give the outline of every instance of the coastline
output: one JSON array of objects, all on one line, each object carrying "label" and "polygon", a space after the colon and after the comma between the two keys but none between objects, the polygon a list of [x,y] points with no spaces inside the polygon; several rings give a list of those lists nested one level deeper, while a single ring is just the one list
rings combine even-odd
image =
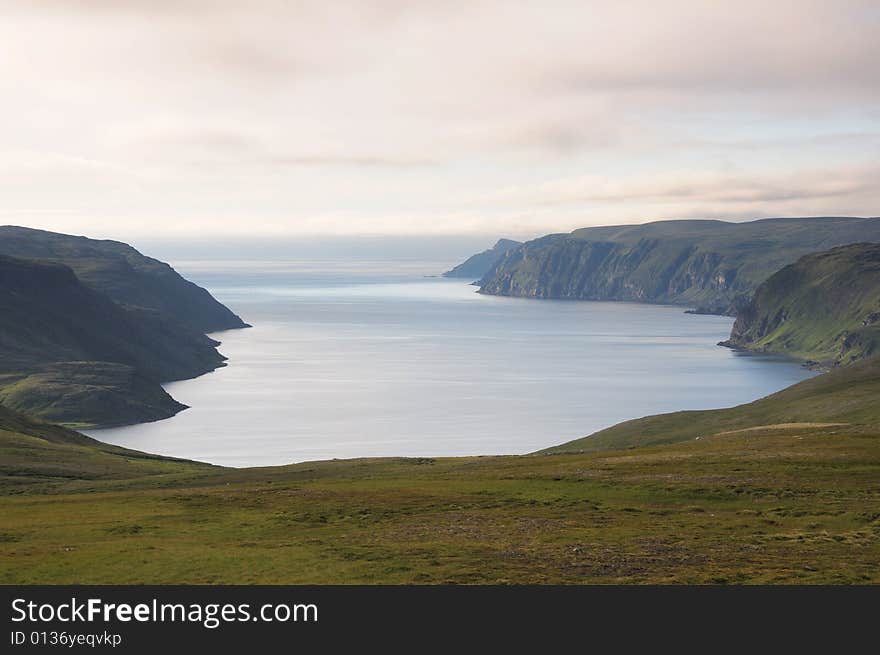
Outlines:
[{"label": "coastline", "polygon": [[[376,295],[364,291],[363,283],[351,287],[359,305],[341,304],[336,277],[326,298],[311,287],[301,300],[292,300],[280,314],[275,277],[266,278],[272,291],[262,299],[257,281],[252,294],[228,280],[235,293],[217,292],[264,327],[256,333],[224,339],[223,351],[238,363],[232,375],[167,389],[193,408],[168,422],[120,430],[113,435],[94,434],[119,445],[234,466],[263,466],[337,458],[381,456],[425,457],[524,454],[640,416],[686,408],[712,408],[753,400],[806,378],[792,364],[729,359],[714,345],[730,331],[729,316],[685,316],[678,305],[624,301],[586,301],[544,304],[475,297],[467,280],[447,280],[435,288],[420,285],[421,277],[401,276],[397,290],[380,279]],[[374,399],[369,378],[341,362],[371,362],[377,355],[389,369],[383,385],[394,398],[412,398],[406,403]],[[352,422],[362,427],[356,444],[329,408],[343,391]],[[434,375],[421,380],[412,359],[442,354],[445,362]],[[633,397],[627,371],[642,370],[647,396]],[[594,386],[598,366],[616,371],[601,389]],[[581,402],[581,393],[601,393],[606,399],[602,405]],[[249,435],[251,454],[235,445],[245,433]],[[346,326],[356,318],[352,311],[358,312],[357,341]],[[686,367],[670,381],[663,372],[670,367]],[[531,344],[528,365],[519,344]],[[241,401],[229,396],[243,384]],[[340,318],[339,324],[327,325],[327,316]],[[397,428],[411,424],[419,434]],[[526,365],[532,370],[526,377],[519,370]],[[328,383],[338,375],[343,386]],[[705,375],[706,385],[691,381]],[[421,363],[433,370],[432,359]],[[382,411],[368,409],[377,402]],[[254,299],[242,304],[245,294]]]}]

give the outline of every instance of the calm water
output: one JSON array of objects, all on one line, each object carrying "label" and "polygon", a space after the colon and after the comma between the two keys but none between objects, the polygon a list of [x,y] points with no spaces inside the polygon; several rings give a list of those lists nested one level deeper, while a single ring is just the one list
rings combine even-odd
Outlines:
[{"label": "calm water", "polygon": [[399,265],[393,274],[364,262],[350,271],[327,264],[296,265],[237,262],[177,265],[182,274],[202,284],[255,327],[215,334],[230,365],[198,379],[167,384],[168,393],[192,407],[173,418],[156,423],[90,432],[98,439],[141,450],[234,466],[272,465],[306,460],[390,455],[413,456],[525,453],[585,435],[619,421],[665,411],[722,407],[756,399],[812,375],[795,363],[767,357],[742,355],[714,345],[729,334],[731,318],[687,315],[680,308],[622,303],[543,301],[481,296],[467,282],[425,278],[422,274],[444,269],[442,265]]}]

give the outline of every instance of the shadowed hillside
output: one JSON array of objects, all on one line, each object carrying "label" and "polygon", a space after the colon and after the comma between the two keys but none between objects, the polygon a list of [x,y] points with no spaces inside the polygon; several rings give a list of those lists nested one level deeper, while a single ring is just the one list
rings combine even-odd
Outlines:
[{"label": "shadowed hillside", "polygon": [[62,263],[71,268],[82,283],[122,305],[144,308],[158,312],[196,332],[204,333],[247,326],[241,319],[213,298],[208,291],[183,278],[167,264],[143,255],[129,245],[117,241],[99,240],[13,226],[0,226],[0,255]]},{"label": "shadowed hillside", "polygon": [[222,366],[225,358],[216,351],[217,342],[180,324],[153,310],[118,305],[104,295],[82,284],[69,268],[58,263],[36,262],[0,256],[0,405],[47,419],[84,425],[108,425],[165,418],[184,408],[160,388],[159,381],[192,378]]}]

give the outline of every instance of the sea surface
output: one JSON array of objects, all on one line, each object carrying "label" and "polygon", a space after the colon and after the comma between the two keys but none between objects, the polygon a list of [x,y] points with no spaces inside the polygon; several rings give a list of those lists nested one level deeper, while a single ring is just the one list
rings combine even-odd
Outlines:
[{"label": "sea surface", "polygon": [[813,375],[797,363],[780,358],[738,353],[715,345],[729,335],[732,318],[685,314],[681,307],[627,303],[532,300],[479,295],[469,281],[425,277],[445,269],[442,263],[419,262],[387,263],[200,261],[174,265],[184,276],[204,286],[254,327],[214,334],[229,365],[200,378],[166,384],[167,392],[191,408],[160,422],[89,432],[98,439],[139,450],[233,466],[262,466],[321,459],[385,456],[441,456],[526,453],[581,437],[624,420],[674,410],[725,407],[757,399]]}]

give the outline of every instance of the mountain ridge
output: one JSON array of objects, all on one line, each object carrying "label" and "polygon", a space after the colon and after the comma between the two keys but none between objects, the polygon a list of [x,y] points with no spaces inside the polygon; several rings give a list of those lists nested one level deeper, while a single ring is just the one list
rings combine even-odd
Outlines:
[{"label": "mountain ridge", "polygon": [[106,295],[119,304],[151,309],[165,314],[194,331],[204,333],[248,327],[242,319],[212,297],[208,291],[182,277],[167,263],[144,255],[131,246],[120,241],[92,239],[84,236],[69,235],[17,226],[0,226],[0,255],[64,264],[73,270],[83,284]]},{"label": "mountain ridge", "polygon": [[772,218],[740,223],[710,220],[660,221],[646,224],[584,228],[565,234],[551,234],[524,243],[505,252],[479,282],[479,293],[539,298],[594,300],[619,300],[682,305],[709,313],[733,315],[747,302],[758,285],[775,272],[805,254],[860,241],[880,241],[880,218],[818,217],[814,218]]}]

